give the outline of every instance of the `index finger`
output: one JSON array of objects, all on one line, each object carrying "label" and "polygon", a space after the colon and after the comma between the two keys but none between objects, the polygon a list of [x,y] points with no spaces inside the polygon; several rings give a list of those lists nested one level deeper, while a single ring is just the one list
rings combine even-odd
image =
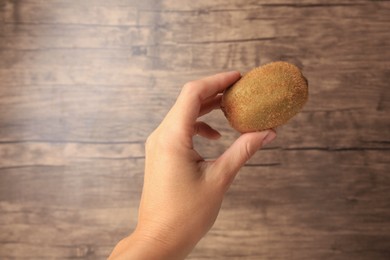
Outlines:
[{"label": "index finger", "polygon": [[180,114],[179,119],[188,126],[188,124],[193,125],[198,117],[202,103],[206,99],[214,96],[223,91],[234,83],[241,77],[239,71],[232,71],[230,72],[221,73],[198,80],[187,83],[183,88],[179,96],[175,105],[176,113]]},{"label": "index finger", "polygon": [[184,103],[191,102],[189,103],[196,102],[200,102],[204,101],[204,100],[224,91],[228,87],[234,83],[241,77],[239,71],[231,71],[217,74],[201,79],[187,83],[183,88],[180,94],[179,99],[184,99]]}]

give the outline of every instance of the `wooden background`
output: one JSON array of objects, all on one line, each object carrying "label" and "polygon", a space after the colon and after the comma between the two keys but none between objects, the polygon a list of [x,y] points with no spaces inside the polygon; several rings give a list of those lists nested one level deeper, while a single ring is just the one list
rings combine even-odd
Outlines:
[{"label": "wooden background", "polygon": [[[279,128],[277,141],[257,154],[241,172],[228,193],[219,217],[213,228],[187,259],[390,259],[390,1],[260,0],[142,0],[91,0],[87,1],[53,0],[0,0],[0,259],[106,259],[115,244],[135,227],[143,175],[145,139],[164,117],[185,82],[218,72],[236,69],[244,72],[256,66],[275,60],[291,61],[301,67],[310,84],[310,98],[303,111],[286,125]],[[216,157],[232,143],[238,134],[231,129],[220,111],[215,111],[205,119],[224,134],[222,140],[214,142],[195,139],[197,148],[205,157]]]}]

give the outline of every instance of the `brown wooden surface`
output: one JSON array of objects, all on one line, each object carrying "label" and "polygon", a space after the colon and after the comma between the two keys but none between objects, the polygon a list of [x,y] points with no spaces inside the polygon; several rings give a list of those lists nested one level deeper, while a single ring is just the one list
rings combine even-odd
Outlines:
[{"label": "brown wooden surface", "polygon": [[[216,224],[187,259],[390,259],[390,1],[256,0],[184,0],[109,0],[74,1],[62,0],[0,0],[0,259],[105,259],[116,243],[135,227],[143,175],[144,153],[143,144],[147,136],[158,124],[174,101],[184,82],[218,72],[236,69],[244,72],[253,67],[275,60],[291,61],[301,67],[310,84],[310,98],[302,113],[279,129],[277,141],[257,154],[241,172],[228,194]],[[223,133],[222,141],[210,142],[196,139],[196,146],[205,157],[216,157],[238,136],[228,125],[221,112],[214,112],[205,119]]]}]

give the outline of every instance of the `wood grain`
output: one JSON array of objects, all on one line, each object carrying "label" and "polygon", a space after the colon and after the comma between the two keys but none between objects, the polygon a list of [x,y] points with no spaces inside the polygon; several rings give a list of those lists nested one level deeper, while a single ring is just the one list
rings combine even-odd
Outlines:
[{"label": "wood grain", "polygon": [[[159,123],[175,100],[185,82],[218,72],[236,69],[244,72],[256,66],[275,60],[284,60],[298,64],[309,81],[309,101],[301,113],[278,130],[278,140],[255,155],[242,170],[228,193],[219,217],[213,228],[187,259],[390,259],[390,253],[390,87],[390,1],[254,0],[177,1],[169,0],[102,0],[80,1],[54,0],[0,0],[0,259],[106,259],[115,244],[135,227],[143,178],[144,142],[148,135]],[[220,111],[215,111],[203,118],[223,134],[221,141],[211,142],[195,138],[196,149],[207,158],[217,157],[239,136],[228,124]]]}]

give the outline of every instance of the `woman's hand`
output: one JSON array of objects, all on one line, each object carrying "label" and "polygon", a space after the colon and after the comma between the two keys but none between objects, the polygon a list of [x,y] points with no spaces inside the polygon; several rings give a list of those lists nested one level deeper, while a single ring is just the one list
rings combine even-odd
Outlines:
[{"label": "woman's hand", "polygon": [[252,155],[263,145],[273,140],[277,134],[271,130],[242,134],[220,157],[212,161],[206,161],[193,148],[193,136],[199,135],[209,139],[218,139],[221,135],[204,122],[198,121],[199,117],[219,107],[223,91],[237,81],[240,77],[239,72],[233,72],[223,73],[188,83],[184,86],[176,102],[160,125],[149,137],[146,143],[146,151],[145,174],[143,190],[139,211],[139,217],[138,224],[133,234],[121,241],[114,250],[110,259],[184,259],[191,251],[200,239],[207,233],[214,223],[219,212],[224,195],[239,170]]}]

